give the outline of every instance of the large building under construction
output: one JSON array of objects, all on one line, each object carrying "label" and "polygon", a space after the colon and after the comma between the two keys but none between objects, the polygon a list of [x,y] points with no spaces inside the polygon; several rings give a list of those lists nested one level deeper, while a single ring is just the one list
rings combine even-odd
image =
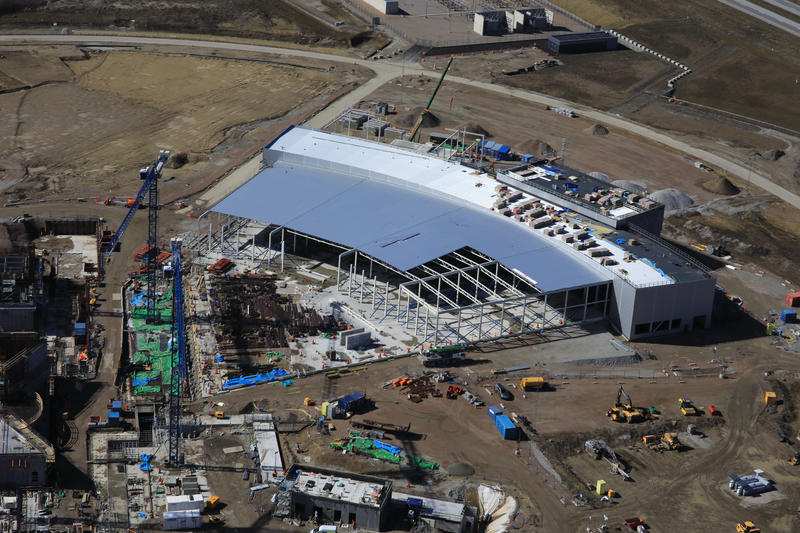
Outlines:
[{"label": "large building under construction", "polygon": [[[279,264],[287,253],[324,261],[337,268],[337,292],[370,307],[368,319],[378,324],[388,320],[398,322],[421,343],[478,342],[595,321],[606,321],[628,340],[709,327],[716,279],[700,264],[659,237],[665,208],[650,198],[614,186],[572,169],[532,160],[492,176],[453,158],[453,150],[398,141],[392,145],[296,126],[287,130],[263,150],[263,170],[200,218],[199,230],[205,237],[202,253],[228,255],[264,253]],[[473,145],[472,155],[482,148]]]}]

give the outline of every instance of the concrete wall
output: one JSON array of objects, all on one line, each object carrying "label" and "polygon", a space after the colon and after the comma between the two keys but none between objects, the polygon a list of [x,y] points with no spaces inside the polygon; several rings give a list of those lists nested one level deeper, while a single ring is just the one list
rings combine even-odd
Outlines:
[{"label": "concrete wall", "polygon": [[46,464],[44,455],[4,455],[0,457],[0,488],[15,488],[33,486],[44,486],[46,479]]},{"label": "concrete wall", "polygon": [[36,305],[30,301],[25,303],[8,303],[0,304],[0,331],[12,332],[17,331],[30,331],[35,329],[35,317]]},{"label": "concrete wall", "polygon": [[387,14],[400,14],[399,3],[397,0],[363,0],[366,4],[382,13]]},{"label": "concrete wall", "polygon": [[[355,528],[377,531],[382,529],[386,524],[385,509],[381,508],[352,503],[346,501],[312,497],[304,493],[293,491],[292,496],[292,510],[295,516],[305,519],[313,519],[315,508],[324,520],[332,522],[338,521],[349,525],[350,514],[355,515]],[[341,512],[337,521],[336,517],[336,511]],[[384,502],[384,508],[386,502],[391,500],[387,497]]]},{"label": "concrete wall", "polygon": [[613,299],[610,303],[609,317],[627,339],[636,339],[694,330],[696,328],[706,328],[710,326],[716,282],[713,278],[696,281],[650,287],[636,288],[622,280],[614,280]]},{"label": "concrete wall", "polygon": [[364,332],[348,336],[345,341],[346,349],[353,350],[358,348],[361,346],[366,346],[370,344],[371,340],[371,334],[368,332]]}]

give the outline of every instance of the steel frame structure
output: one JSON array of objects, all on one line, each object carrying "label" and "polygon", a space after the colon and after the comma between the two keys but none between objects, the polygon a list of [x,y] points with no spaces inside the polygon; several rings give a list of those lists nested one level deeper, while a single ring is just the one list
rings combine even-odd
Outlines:
[{"label": "steel frame structure", "polygon": [[[256,266],[278,262],[283,272],[286,250],[296,251],[298,238],[340,250],[336,264],[336,285],[338,293],[369,307],[365,318],[378,324],[388,319],[395,321],[416,338],[418,347],[451,343],[475,343],[534,333],[538,333],[572,324],[601,320],[607,317],[612,281],[603,281],[556,291],[541,292],[532,279],[473,249],[465,248],[455,251],[406,271],[402,271],[357,250],[282,226],[259,224],[260,233],[268,233],[267,248],[256,246],[255,234],[243,241],[237,234],[256,222],[210,211],[198,218],[198,233],[191,246],[197,251],[210,257],[248,258],[256,262]],[[214,227],[212,216],[218,221]]]},{"label": "steel frame structure", "polygon": [[168,451],[168,463],[173,466],[178,466],[182,463],[180,455],[180,425],[181,403],[184,382],[188,382],[188,375],[186,361],[185,327],[184,322],[181,262],[182,250],[182,239],[174,237],[171,241],[173,268],[173,289],[172,312],[173,318],[172,337],[171,376],[169,400]]}]

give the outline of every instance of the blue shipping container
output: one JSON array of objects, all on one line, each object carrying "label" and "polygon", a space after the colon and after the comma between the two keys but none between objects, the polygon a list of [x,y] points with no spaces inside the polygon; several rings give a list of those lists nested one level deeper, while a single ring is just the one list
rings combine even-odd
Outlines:
[{"label": "blue shipping container", "polygon": [[493,420],[495,420],[496,416],[501,415],[502,415],[502,410],[500,407],[496,406],[490,406],[488,409],[488,416]]},{"label": "blue shipping container", "polygon": [[505,160],[509,158],[511,150],[510,147],[506,145],[502,145],[497,149],[498,159]]},{"label": "blue shipping container", "polygon": [[122,409],[122,402],[118,400],[114,401],[112,401],[112,409],[116,411],[118,411]]},{"label": "blue shipping container", "polygon": [[781,311],[781,320],[785,323],[794,323],[797,318],[797,311],[790,309],[785,309]]},{"label": "blue shipping container", "polygon": [[362,404],[366,402],[366,397],[362,394],[357,392],[353,392],[337,400],[337,409],[343,412],[354,411],[358,409]]},{"label": "blue shipping container", "polygon": [[517,438],[518,429],[510,418],[506,415],[498,415],[495,419],[495,425],[502,437],[506,440],[512,440]]}]

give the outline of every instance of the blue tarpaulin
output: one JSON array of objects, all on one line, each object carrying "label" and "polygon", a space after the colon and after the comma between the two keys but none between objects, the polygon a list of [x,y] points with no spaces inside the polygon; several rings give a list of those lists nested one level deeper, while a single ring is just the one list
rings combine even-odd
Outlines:
[{"label": "blue tarpaulin", "polygon": [[222,388],[225,390],[229,390],[234,388],[245,387],[276,380],[278,378],[289,374],[286,370],[280,369],[276,369],[264,374],[258,374],[229,379],[223,384]]},{"label": "blue tarpaulin", "polygon": [[133,387],[139,387],[148,385],[148,383],[157,378],[139,378],[135,379],[132,379],[131,383]]},{"label": "blue tarpaulin", "polygon": [[141,307],[146,305],[145,299],[147,295],[147,293],[143,292],[134,296],[131,301],[131,305],[135,307]]},{"label": "blue tarpaulin", "polygon": [[152,471],[152,467],[150,464],[150,460],[152,459],[153,455],[149,454],[142,454],[140,457],[142,462],[139,466],[140,470],[145,471]]},{"label": "blue tarpaulin", "polygon": [[399,455],[402,449],[396,446],[391,445],[377,440],[372,440],[373,444],[376,448],[381,449],[387,451],[393,455]]}]

